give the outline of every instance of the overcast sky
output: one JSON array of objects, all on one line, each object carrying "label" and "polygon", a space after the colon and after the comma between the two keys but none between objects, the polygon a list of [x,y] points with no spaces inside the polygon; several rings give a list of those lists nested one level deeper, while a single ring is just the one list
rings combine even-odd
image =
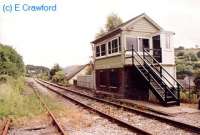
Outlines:
[{"label": "overcast sky", "polygon": [[[166,30],[172,31],[176,33],[175,38],[176,42],[175,46],[193,47],[196,45],[200,45],[200,0],[70,0],[49,0],[49,3],[57,3],[57,12],[53,13],[16,13],[8,14],[0,13],[0,41],[1,43],[13,46],[23,57],[26,64],[44,65],[50,67],[55,63],[59,63],[63,67],[70,65],[87,63],[91,54],[92,56],[90,43],[94,38],[95,33],[105,24],[106,18],[112,12],[116,13],[125,21],[130,19],[144,12]],[[9,0],[13,3],[21,2],[19,3],[37,4],[44,3],[44,0]],[[8,3],[8,0],[3,0]],[[5,3],[1,1],[0,4]]]}]

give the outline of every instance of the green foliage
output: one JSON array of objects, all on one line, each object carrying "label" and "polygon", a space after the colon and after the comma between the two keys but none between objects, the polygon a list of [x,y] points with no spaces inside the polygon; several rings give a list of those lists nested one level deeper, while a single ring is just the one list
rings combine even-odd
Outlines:
[{"label": "green foliage", "polygon": [[183,51],[179,51],[181,52],[178,52],[177,57],[182,56],[184,56],[185,53]]},{"label": "green foliage", "polygon": [[24,68],[24,64],[22,58],[12,47],[0,44],[0,74],[3,74],[15,77],[15,78],[20,76],[24,74],[25,69]]},{"label": "green foliage", "polygon": [[96,38],[103,35],[106,31],[105,31],[102,27],[98,33],[96,33]]},{"label": "green foliage", "polygon": [[40,79],[48,81],[49,78],[48,73],[41,73],[39,76]]},{"label": "green foliage", "polygon": [[[28,117],[32,117],[40,114],[46,112],[46,111],[43,107],[39,101],[32,88],[26,83],[24,83],[25,81],[23,77],[19,77],[16,79],[11,78],[13,77],[7,76],[3,76],[4,80],[6,77],[6,82],[3,83],[2,81],[0,84],[0,119],[4,117],[16,118],[20,117],[24,117],[24,116]],[[50,97],[46,95],[41,95],[41,96],[43,100],[51,110],[60,110],[64,108],[60,103],[53,101],[54,100]]]},{"label": "green foliage", "polygon": [[52,78],[56,73],[57,72],[62,70],[60,66],[58,65],[60,64],[55,64],[51,70],[50,68],[50,81]]},{"label": "green foliage", "polygon": [[193,66],[194,71],[195,70],[199,70],[200,68],[200,63],[194,63]]},{"label": "green foliage", "polygon": [[200,68],[200,61],[198,57],[198,51],[200,56],[200,52],[199,49],[191,49],[177,48],[176,51],[176,61],[177,75],[178,77],[182,77],[188,75],[190,75],[195,76],[198,71]]},{"label": "green foliage", "polygon": [[176,66],[177,74],[178,75],[182,75],[180,74],[189,75],[189,76],[193,74],[192,73],[193,67],[191,65],[187,65],[179,64]]},{"label": "green foliage", "polygon": [[178,46],[180,47],[176,48],[176,50],[184,50],[184,47],[182,46]]},{"label": "green foliage", "polygon": [[111,13],[107,18],[106,23],[104,27],[106,28],[104,29],[105,28],[101,28],[99,32],[96,34],[96,38],[102,35],[106,32],[111,30],[115,28],[124,22],[122,20],[117,14],[113,13]]},{"label": "green foliage", "polygon": [[10,77],[7,75],[0,75],[0,85],[2,83],[6,83],[9,79]]},{"label": "green foliage", "polygon": [[200,51],[197,52],[197,57],[200,58]]},{"label": "green foliage", "polygon": [[189,59],[188,60],[194,61],[198,61],[198,60],[197,56],[193,53],[189,53],[188,56]]},{"label": "green foliage", "polygon": [[194,81],[195,86],[197,90],[200,90],[200,72],[198,73],[197,73],[195,78]]},{"label": "green foliage", "polygon": [[26,76],[33,77],[38,77],[39,75],[39,77],[43,75],[48,75],[49,71],[49,68],[42,66],[27,65],[26,66]]},{"label": "green foliage", "polygon": [[64,83],[65,79],[65,76],[64,71],[60,70],[62,71],[57,71],[53,77],[52,76],[52,81],[56,83]]},{"label": "green foliage", "polygon": [[30,116],[37,113],[41,111],[41,106],[39,106],[39,104],[38,100],[33,93],[27,96],[24,96],[23,93],[24,89],[26,88],[27,91],[27,88],[24,83],[24,78],[20,77],[16,79],[14,79],[10,77],[6,77],[7,79],[6,83],[4,83],[0,84],[0,118],[3,117],[10,117],[14,118],[20,116],[25,116],[29,115]]},{"label": "green foliage", "polygon": [[106,30],[109,31],[113,29],[121,24],[122,24],[122,20],[117,14],[113,13],[111,13],[107,18],[107,22],[105,26]]},{"label": "green foliage", "polygon": [[198,101],[197,94],[191,92],[190,94],[189,91],[182,91],[181,90],[180,95],[181,102],[186,103],[197,103]]}]

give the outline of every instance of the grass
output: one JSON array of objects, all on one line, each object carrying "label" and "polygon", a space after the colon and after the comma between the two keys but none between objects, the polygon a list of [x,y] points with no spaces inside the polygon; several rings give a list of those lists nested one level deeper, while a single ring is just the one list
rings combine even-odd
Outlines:
[{"label": "grass", "polygon": [[189,93],[189,91],[181,91],[180,94],[181,102],[184,103],[188,103],[197,104],[198,102],[197,94],[193,93]]},{"label": "grass", "polygon": [[23,94],[25,88],[27,87],[25,83],[23,78],[13,79],[9,77],[5,83],[0,84],[0,118],[5,117],[9,117],[14,118],[22,116],[32,116],[40,113],[44,111],[37,98],[34,94],[35,93]]},{"label": "grass", "polygon": [[[46,110],[43,108],[34,92],[33,91],[31,87],[26,84],[24,78],[12,79],[14,78],[8,77],[7,77],[6,81],[1,82],[0,85],[0,119],[6,117],[12,118],[13,119],[25,116],[26,117],[31,117],[44,113]],[[42,97],[47,104],[48,102],[48,107],[49,105],[50,109],[57,110],[62,110],[62,106],[57,103],[47,96],[42,96]]]}]

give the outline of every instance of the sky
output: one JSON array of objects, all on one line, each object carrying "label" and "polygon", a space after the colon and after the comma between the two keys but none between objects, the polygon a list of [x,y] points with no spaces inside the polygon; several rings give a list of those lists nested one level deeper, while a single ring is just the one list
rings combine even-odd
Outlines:
[{"label": "sky", "polygon": [[88,63],[92,54],[91,46],[90,42],[94,39],[95,35],[106,22],[106,18],[109,14],[114,13],[118,14],[124,22],[144,12],[149,16],[163,28],[166,30],[172,31],[176,33],[175,38],[175,47],[182,46],[189,48],[200,44],[200,0],[1,0],[0,5],[7,3],[15,4],[18,3],[22,4],[26,3],[30,5],[53,4],[57,4],[57,11],[48,13],[30,13],[25,12],[13,13],[6,13],[0,12],[0,42],[3,44],[9,45],[16,49],[23,57],[25,64],[29,64],[40,65],[50,67],[57,63],[64,67],[71,65],[82,64]]}]

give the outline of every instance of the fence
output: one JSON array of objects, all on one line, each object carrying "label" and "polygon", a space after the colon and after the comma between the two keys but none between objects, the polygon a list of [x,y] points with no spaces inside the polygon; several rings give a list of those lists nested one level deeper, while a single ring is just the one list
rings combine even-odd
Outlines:
[{"label": "fence", "polygon": [[77,79],[77,86],[86,88],[90,89],[94,89],[94,85],[93,81],[94,83],[93,76],[91,75],[81,75],[83,76],[78,76]]}]

